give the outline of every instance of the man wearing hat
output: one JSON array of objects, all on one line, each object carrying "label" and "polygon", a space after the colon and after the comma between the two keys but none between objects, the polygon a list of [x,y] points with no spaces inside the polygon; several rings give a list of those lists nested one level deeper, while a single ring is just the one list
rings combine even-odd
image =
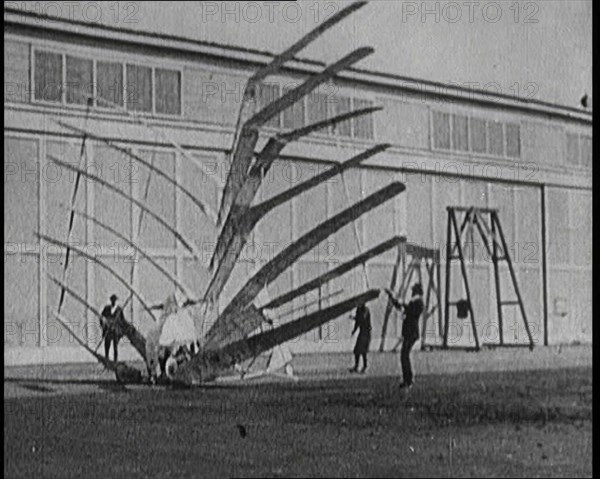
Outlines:
[{"label": "man wearing hat", "polygon": [[111,343],[113,344],[114,361],[117,362],[118,358],[118,343],[123,335],[123,332],[119,322],[124,319],[122,308],[116,304],[118,299],[114,293],[110,297],[110,304],[105,306],[101,314],[101,325],[105,342],[105,356],[108,360],[109,351]]},{"label": "man wearing hat", "polygon": [[399,309],[404,309],[405,315],[402,328],[402,336],[401,361],[403,376],[403,382],[400,387],[411,387],[413,384],[413,374],[410,362],[410,351],[419,338],[419,319],[424,309],[424,304],[422,299],[423,291],[420,283],[417,283],[412,286],[412,297],[409,303],[401,303],[394,298],[393,293],[388,289],[385,290],[394,306]]}]

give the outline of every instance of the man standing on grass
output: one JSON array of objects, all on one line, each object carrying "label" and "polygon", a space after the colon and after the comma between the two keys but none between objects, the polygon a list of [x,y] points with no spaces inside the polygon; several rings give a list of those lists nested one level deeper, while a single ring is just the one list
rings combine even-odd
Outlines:
[{"label": "man standing on grass", "polygon": [[419,338],[419,319],[424,309],[424,304],[422,298],[423,293],[421,283],[415,283],[412,288],[412,297],[410,303],[400,303],[389,289],[385,289],[393,305],[399,309],[403,309],[405,315],[402,327],[402,336],[401,361],[403,376],[403,381],[400,387],[412,387],[413,383],[413,374],[410,361],[410,351]]},{"label": "man standing on grass", "polygon": [[110,304],[105,307],[102,312],[101,324],[105,345],[105,356],[107,360],[108,358],[111,342],[113,345],[113,351],[114,361],[117,362],[118,358],[118,343],[123,335],[123,331],[119,323],[123,319],[123,310],[117,303],[117,296],[113,293],[110,297]]}]

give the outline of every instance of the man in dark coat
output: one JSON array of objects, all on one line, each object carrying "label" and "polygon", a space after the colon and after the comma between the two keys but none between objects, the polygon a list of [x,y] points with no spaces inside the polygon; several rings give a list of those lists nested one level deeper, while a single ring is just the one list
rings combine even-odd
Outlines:
[{"label": "man in dark coat", "polygon": [[361,356],[363,359],[363,367],[360,372],[365,373],[367,366],[367,354],[369,349],[371,337],[371,332],[370,313],[365,303],[357,307],[355,317],[355,326],[351,334],[352,336],[358,330],[359,332],[354,349],[355,363],[354,367],[349,372],[358,372],[359,360]]},{"label": "man in dark coat", "polygon": [[110,304],[105,306],[101,314],[102,317],[101,322],[105,344],[105,356],[108,360],[109,351],[111,343],[113,344],[113,349],[114,361],[117,362],[118,358],[118,343],[123,335],[122,329],[119,323],[124,319],[123,310],[117,303],[118,297],[114,294],[110,296]]},{"label": "man in dark coat", "polygon": [[419,338],[419,320],[424,308],[424,304],[422,298],[423,293],[421,283],[415,283],[412,288],[412,297],[409,303],[401,303],[397,301],[392,292],[387,289],[385,290],[394,306],[399,309],[403,309],[405,315],[402,327],[402,336],[401,361],[403,376],[403,382],[400,387],[411,387],[413,384],[413,374],[410,361],[410,351]]}]

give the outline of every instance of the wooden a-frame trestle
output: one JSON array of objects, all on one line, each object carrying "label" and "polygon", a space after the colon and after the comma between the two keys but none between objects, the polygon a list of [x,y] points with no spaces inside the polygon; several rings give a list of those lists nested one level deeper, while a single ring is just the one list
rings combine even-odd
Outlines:
[{"label": "wooden a-frame trestle", "polygon": [[[494,272],[499,339],[498,343],[487,343],[483,346],[493,347],[502,346],[520,346],[520,344],[505,344],[503,330],[503,306],[518,306],[521,314],[529,342],[528,347],[532,349],[534,344],[512,262],[499,219],[497,209],[476,207],[447,207],[448,214],[446,252],[446,260],[444,330],[443,348],[449,348],[448,340],[450,321],[450,305],[457,305],[459,301],[450,301],[451,279],[451,264],[453,260],[459,260],[466,298],[466,305],[470,317],[475,343],[475,350],[480,350],[481,346],[479,339],[476,320],[472,305],[470,288],[465,260],[465,252],[466,240],[474,244],[475,227],[483,241],[483,245],[493,264]],[[516,296],[515,300],[503,300],[500,288],[500,261],[506,261]],[[459,228],[459,221],[463,215],[462,220]]]},{"label": "wooden a-frame trestle", "polygon": [[[437,310],[438,322],[438,332],[441,336],[443,332],[441,310],[440,269],[440,254],[438,250],[428,248],[411,243],[405,242],[397,245],[397,255],[394,267],[390,289],[401,302],[405,302],[410,299],[408,295],[414,277],[421,285],[423,281],[423,266],[427,275],[427,286],[424,310],[422,316],[422,349],[424,349],[425,335],[428,320]],[[393,309],[393,305],[388,297],[383,323],[379,351],[383,353],[389,320]],[[401,343],[401,337],[391,350],[395,351]]]}]

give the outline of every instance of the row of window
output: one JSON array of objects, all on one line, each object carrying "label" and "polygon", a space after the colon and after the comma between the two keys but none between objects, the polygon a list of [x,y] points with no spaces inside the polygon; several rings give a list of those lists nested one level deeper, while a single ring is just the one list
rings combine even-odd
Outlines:
[{"label": "row of window", "polygon": [[586,167],[592,167],[592,137],[575,133],[567,133],[567,145],[566,152],[567,162],[572,165]]},{"label": "row of window", "polygon": [[437,111],[433,111],[433,145],[434,149],[452,150],[462,152],[471,152],[505,158],[520,158],[521,152],[520,126],[518,124],[487,120],[458,114],[453,114]]},{"label": "row of window", "polygon": [[[355,110],[372,107],[374,103],[369,100],[324,93],[318,91],[312,93],[301,99],[280,114],[270,119],[266,126],[279,129],[295,129]],[[369,114],[353,118],[335,125],[326,130],[321,130],[318,134],[332,135],[362,139],[373,139],[374,135],[373,120],[373,115]],[[271,83],[264,83],[260,88],[258,103],[261,108],[275,100],[297,86],[293,85],[282,89],[279,84]]]},{"label": "row of window", "polygon": [[169,115],[181,115],[181,71],[172,70],[128,63],[105,61],[79,57],[53,52],[35,50],[34,55],[34,97],[36,101],[56,102],[65,104],[84,105],[88,104],[88,95],[95,97],[91,105],[110,109],[113,104],[135,111]]}]

